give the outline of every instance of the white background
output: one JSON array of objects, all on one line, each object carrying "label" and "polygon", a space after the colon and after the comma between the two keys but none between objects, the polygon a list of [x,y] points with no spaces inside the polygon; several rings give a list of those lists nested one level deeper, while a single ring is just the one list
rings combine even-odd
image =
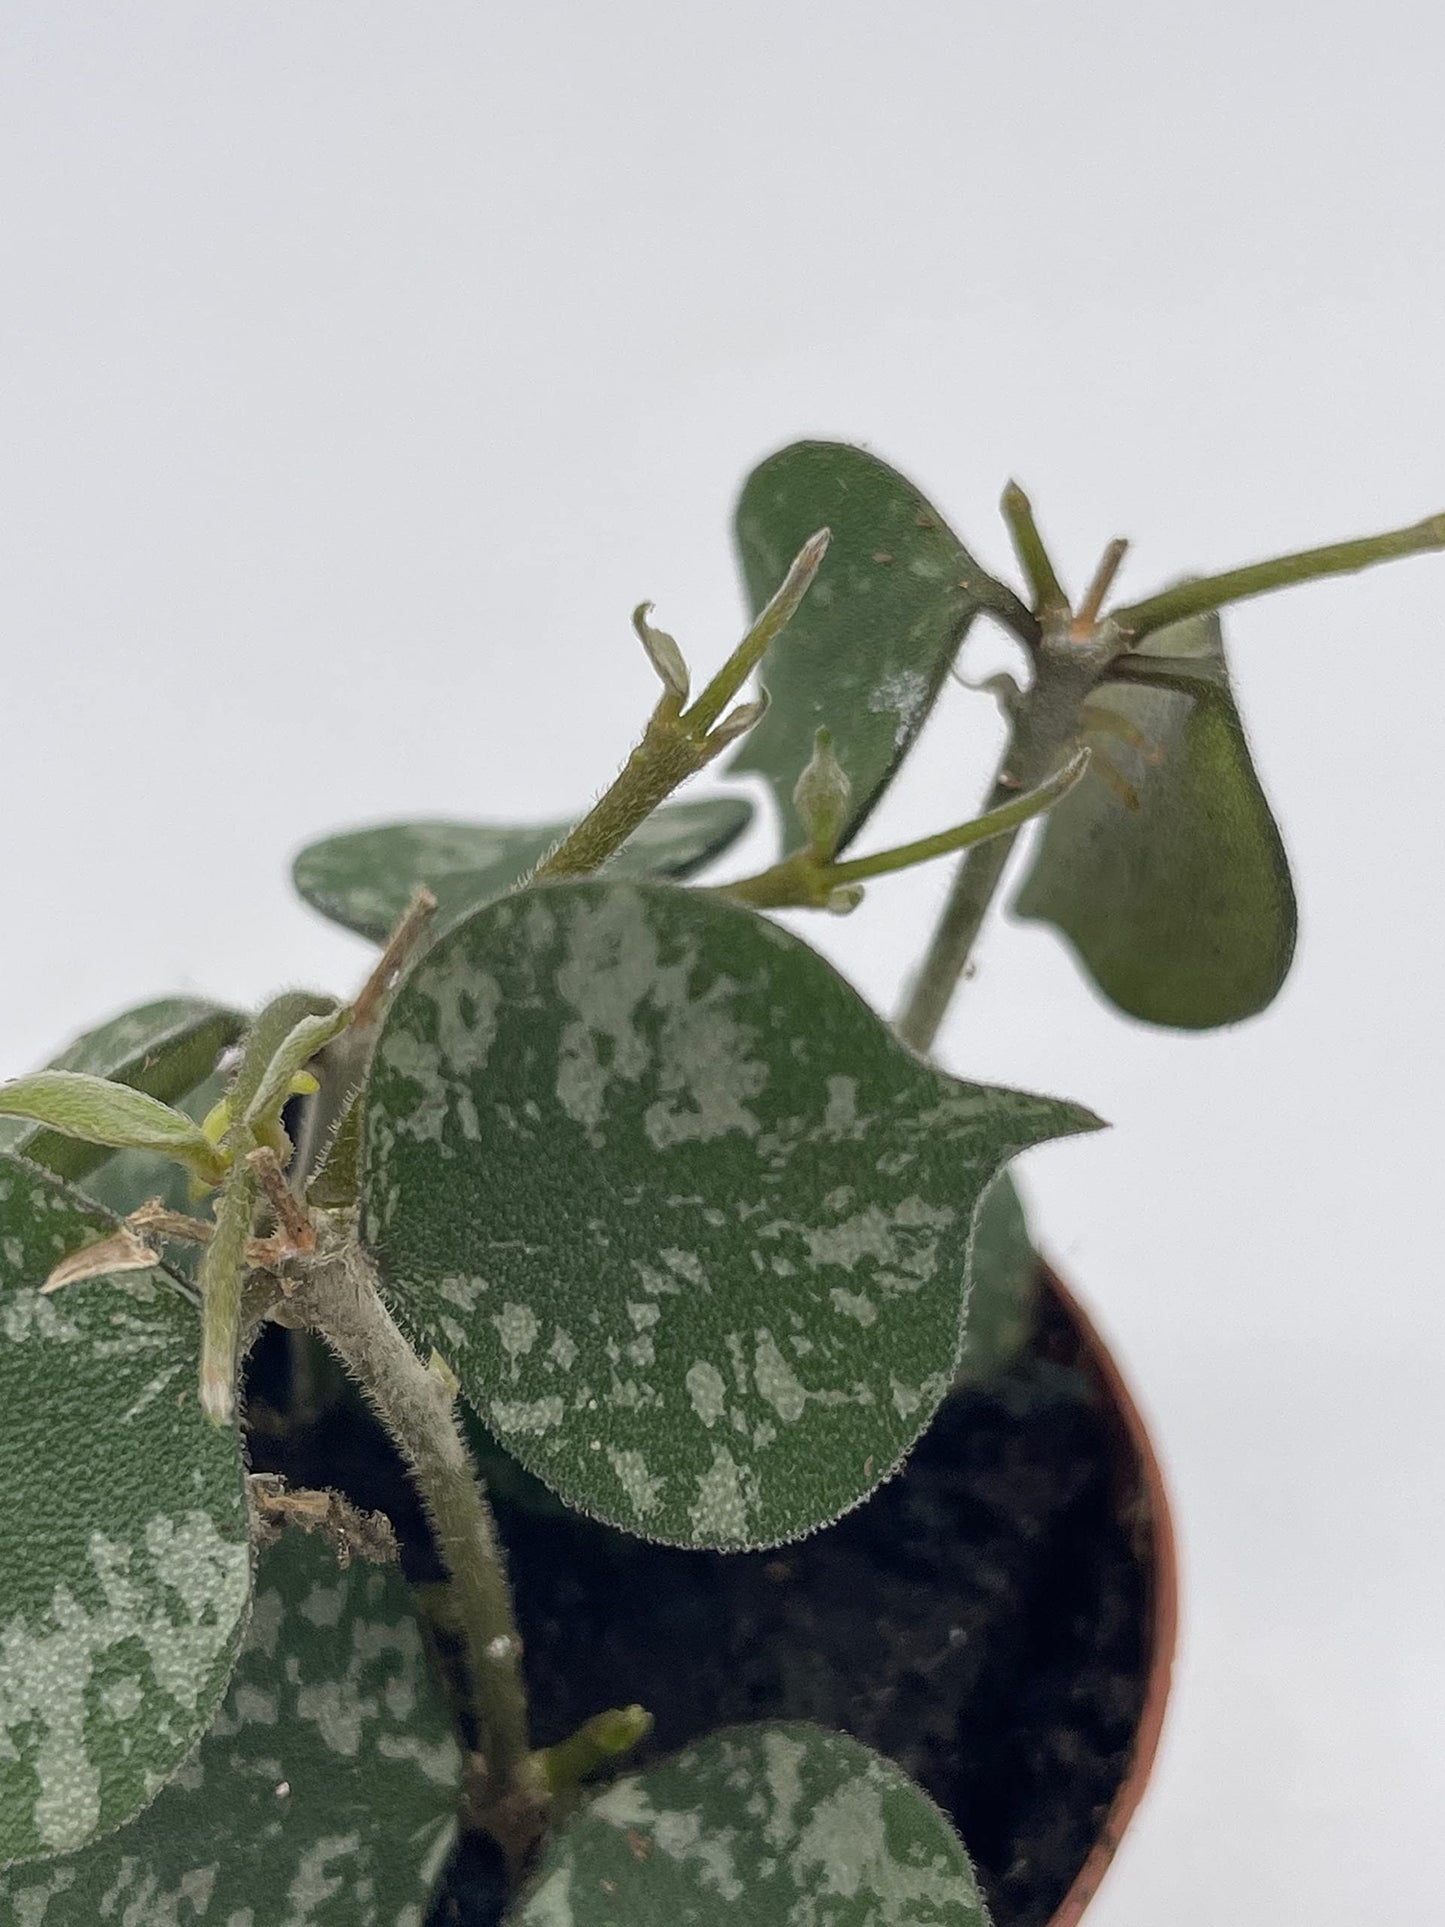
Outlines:
[{"label": "white background", "polygon": [[[626,617],[643,594],[707,669],[740,631],[727,515],[749,464],[800,433],[863,439],[916,475],[988,560],[1007,559],[994,504],[1009,473],[1025,481],[1076,584],[1115,532],[1134,537],[1126,596],[1174,576],[1405,521],[1445,506],[1445,205],[1436,6],[1153,6],[684,4],[76,6],[7,1],[0,13],[0,169],[5,203],[0,331],[1,1074],[17,1071],[116,1006],[182,988],[251,1000],[282,982],[352,983],[367,952],[289,898],[286,860],[310,833],[399,813],[545,818],[583,805],[615,769],[654,692]],[[1181,1514],[1188,1618],[1177,1694],[1155,1787],[1089,1927],[1415,1923],[1435,1916],[1443,1878],[1440,1234],[1440,736],[1445,558],[1250,606],[1231,625],[1243,708],[1296,865],[1304,918],[1297,974],[1266,1018],[1202,1040],[1127,1026],[1092,999],[1057,941],[1036,927],[996,925],[942,1043],[954,1069],[1085,1098],[1117,1128],[1032,1155],[1026,1174],[1043,1237],[1110,1330],[1155,1422]],[[968,814],[997,743],[990,705],[956,690],[871,835],[892,840]],[[880,885],[853,921],[812,931],[867,992],[891,1008],[946,879],[938,871]]]}]

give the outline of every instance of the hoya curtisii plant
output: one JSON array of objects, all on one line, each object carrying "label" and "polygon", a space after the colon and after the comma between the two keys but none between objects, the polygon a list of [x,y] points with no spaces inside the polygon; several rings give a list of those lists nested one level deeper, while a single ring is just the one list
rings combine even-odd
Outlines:
[{"label": "hoya curtisii plant", "polygon": [[[0,1898],[19,1922],[419,1923],[460,1813],[501,1845],[513,1877],[512,1927],[654,1922],[983,1922],[966,1850],[919,1787],[851,1738],[784,1721],[729,1729],[608,1782],[649,1727],[643,1708],[608,1708],[550,1748],[530,1732],[521,1644],[492,1515],[459,1415],[562,1500],[624,1533],[721,1550],[774,1546],[829,1524],[895,1472],[954,1383],[1023,1328],[1034,1267],[1005,1165],[1022,1148],[1097,1124],[1079,1105],[959,1082],[926,1057],[1023,825],[1048,813],[1018,907],[1065,930],[1099,988],[1132,1015],[1200,1029],[1263,1008],[1288,969],[1295,925],[1288,871],[1232,702],[1216,610],[1243,595],[1445,544],[1445,519],[1105,606],[1122,544],[1071,606],[1020,492],[1004,496],[1028,595],[986,573],[909,482],[862,450],[811,442],[782,451],[748,480],[737,525],[754,626],[698,696],[674,639],[635,616],[663,694],[615,784],[574,828],[403,824],[332,838],[302,852],[295,877],[311,903],[384,947],[354,999],[286,992],[252,1017],[192,1000],[152,1004],[91,1032],[52,1066],[0,1088],[0,1407],[5,1414],[0,1586]],[[365,1391],[416,1479],[447,1574],[462,1706],[449,1706],[428,1669],[387,1524],[345,1499],[248,1476],[242,1366],[266,1323],[320,1335]],[[898,849],[848,856],[980,614],[1004,623],[1029,655],[1028,688],[999,684],[1009,744],[983,816]],[[769,909],[852,910],[872,878],[962,851],[946,910],[894,1030]],[[746,798],[668,799],[730,745],[774,790],[785,833],[779,861],[730,885],[683,887],[748,824]],[[738,700],[758,667],[772,699]]]}]

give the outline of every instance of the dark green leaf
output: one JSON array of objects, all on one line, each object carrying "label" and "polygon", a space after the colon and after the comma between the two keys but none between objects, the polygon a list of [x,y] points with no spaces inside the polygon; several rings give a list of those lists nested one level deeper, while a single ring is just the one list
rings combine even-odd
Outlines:
[{"label": "dark green leaf", "polygon": [[536,1517],[557,1518],[567,1517],[567,1508],[551,1489],[529,1472],[498,1441],[471,1406],[464,1400],[458,1405],[467,1442],[474,1462],[492,1500],[504,1507],[512,1507]]},{"label": "dark green leaf", "polygon": [[593,881],[541,888],[481,910],[436,946],[402,984],[379,1041],[366,1101],[363,1230],[403,1319],[443,1353],[501,1444],[571,1503],[627,1529],[676,1543],[736,1547],[775,1543],[810,1531],[858,1502],[899,1464],[947,1390],[959,1356],[969,1224],[981,1191],[1013,1151],[1097,1122],[1072,1105],[959,1083],[920,1063],[818,955],[786,931],[711,895],[663,886]]},{"label": "dark green leaf", "polygon": [[881,796],[924,721],[973,618],[1008,595],[968,553],[930,503],[898,472],[862,449],[842,444],[804,441],[763,461],[748,479],[736,511],[736,534],[750,609],[760,609],[804,540],[822,526],[831,528],[832,542],[818,578],[763,662],[761,676],[772,698],[768,713],[749,735],[731,767],[764,775],[774,790],[783,823],[785,852],[800,848],[808,839],[793,802],[793,788],[809,760],[818,726],[831,729],[834,750],[852,786],[852,801],[840,848],[851,840]]},{"label": "dark green leaf", "polygon": [[327,1547],[293,1532],[261,1555],[250,1632],[219,1717],[197,1751],[144,1814],[120,1832],[73,1855],[0,1875],[0,1913],[28,1927],[187,1927],[192,1922],[241,1927],[418,1927],[451,1840],[460,1764],[443,1701],[428,1668],[405,1586],[395,1573],[358,1563],[341,1572]]},{"label": "dark green leaf", "polygon": [[204,1425],[196,1403],[197,1320],[179,1284],[159,1270],[96,1278],[45,1297],[38,1290],[58,1259],[114,1229],[114,1221],[39,1168],[0,1152],[0,1721],[0,1862],[71,1850],[131,1819],[177,1768],[216,1713],[239,1644],[249,1591],[248,1527],[238,1434]]},{"label": "dark green leaf", "polygon": [[[327,917],[375,941],[384,941],[420,886],[431,888],[439,903],[433,932],[438,935],[472,911],[511,890],[565,835],[572,825],[513,826],[424,822],[382,826],[332,837],[302,850],[293,867],[295,886],[305,900]],[[608,874],[686,877],[726,850],[751,821],[752,807],[744,798],[721,797],[664,806],[646,821],[611,862]]]},{"label": "dark green leaf", "polygon": [[[1019,916],[1052,923],[1068,937],[1099,989],[1126,1013],[1162,1025],[1198,1029],[1238,1022],[1269,1005],[1287,974],[1295,942],[1295,906],[1285,851],[1254,769],[1228,682],[1213,693],[1203,684],[1198,695],[1115,680],[1104,684],[1084,705],[1085,736],[1096,758],[1082,782],[1051,811],[1015,909]],[[1193,618],[1149,637],[1150,655],[1223,668],[1224,656],[1218,617]]]},{"label": "dark green leaf", "polygon": [[[172,1104],[212,1074],[221,1051],[241,1034],[246,1020],[238,1013],[200,1000],[173,998],[138,1007],[84,1034],[46,1067],[110,1079]],[[108,1158],[105,1149],[17,1120],[0,1118],[0,1148],[13,1150],[71,1180],[81,1179]]]},{"label": "dark green leaf", "polygon": [[993,1377],[1015,1363],[1034,1330],[1039,1292],[1040,1268],[1019,1194],[1010,1172],[1005,1169],[993,1180],[977,1211],[971,1253],[971,1280],[959,1380],[974,1381]]},{"label": "dark green leaf", "polygon": [[849,1737],[799,1723],[724,1728],[670,1761],[620,1780],[565,1822],[548,1844],[534,1885],[507,1914],[508,1927],[781,1927],[989,1927],[967,1852],[943,1814],[899,1768]]}]

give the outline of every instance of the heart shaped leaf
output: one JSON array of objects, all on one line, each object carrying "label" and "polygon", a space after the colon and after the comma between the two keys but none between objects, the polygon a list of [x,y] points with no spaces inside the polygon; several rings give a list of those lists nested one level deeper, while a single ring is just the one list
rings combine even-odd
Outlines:
[{"label": "heart shaped leaf", "polygon": [[1086,701],[1085,738],[1096,751],[1090,771],[1047,817],[1032,868],[1014,906],[1018,916],[1052,923],[1070,939],[1088,973],[1107,997],[1128,1014],[1162,1025],[1199,1030],[1240,1021],[1267,1007],[1287,975],[1296,936],[1295,904],[1285,852],[1252,762],[1229,686],[1218,617],[1203,615],[1151,635],[1149,655],[1206,672],[1193,691],[1110,680]]},{"label": "heart shaped leaf", "polygon": [[93,1279],[47,1297],[38,1291],[58,1259],[115,1229],[115,1221],[39,1168],[0,1152],[0,1674],[0,1862],[74,1850],[132,1818],[176,1769],[214,1716],[239,1645],[249,1591],[248,1523],[238,1434],[202,1424],[195,1398],[197,1312],[177,1281],[159,1269]]},{"label": "heart shaped leaf", "polygon": [[671,1760],[620,1780],[566,1821],[547,1846],[535,1883],[507,1915],[507,1927],[677,1927],[805,1927],[989,1927],[966,1849],[936,1805],[899,1768],[849,1737],[793,1722],[723,1729]]},{"label": "heart shaped leaf", "polygon": [[[296,889],[309,904],[334,921],[375,941],[385,941],[418,888],[426,885],[439,900],[433,929],[438,935],[465,915],[513,889],[565,835],[572,825],[506,826],[442,822],[386,825],[336,836],[308,847],[296,858],[293,873]],[[721,797],[663,806],[644,822],[610,863],[609,875],[687,877],[727,849],[749,825],[753,808],[745,798]]]},{"label": "heart shaped leaf", "polygon": [[764,775],[777,795],[787,853],[803,846],[808,836],[793,803],[793,788],[811,757],[816,730],[825,725],[853,793],[840,847],[850,842],[878,801],[921,727],[975,615],[1014,600],[969,554],[930,503],[899,472],[860,448],[825,442],[802,442],[783,449],[753,470],[736,510],[736,535],[750,609],[760,609],[803,542],[820,526],[832,530],[829,551],[816,582],[764,660],[760,673],[772,699],[768,712],[748,736],[731,767]]},{"label": "heart shaped leaf", "polygon": [[[221,1052],[239,1037],[246,1023],[241,1014],[197,999],[171,998],[138,1007],[84,1034],[45,1068],[108,1079],[170,1104],[191,1091],[212,1073]],[[11,1150],[72,1180],[80,1180],[108,1159],[105,1148],[45,1129],[41,1124],[0,1117],[0,1148]]]},{"label": "heart shaped leaf", "polygon": [[687,1546],[760,1547],[807,1533],[856,1504],[899,1464],[948,1389],[959,1356],[971,1217],[982,1190],[1013,1151],[1097,1122],[1070,1104],[959,1083],[918,1061],[824,960],[791,934],[726,901],[669,886],[589,881],[527,891],[477,913],[436,946],[402,984],[380,1037],[365,1103],[362,1229],[402,1318],[446,1357],[488,1426],[521,1462],[572,1504],[633,1532]]},{"label": "heart shaped leaf", "polygon": [[451,1841],[460,1765],[445,1706],[426,1662],[406,1588],[396,1572],[357,1564],[341,1572],[327,1547],[290,1533],[261,1556],[249,1634],[220,1715],[196,1752],[145,1813],[122,1831],[75,1854],[0,1875],[0,1908],[26,1927],[92,1927],[102,1921],[159,1927],[202,1921],[326,1927],[419,1923]]}]

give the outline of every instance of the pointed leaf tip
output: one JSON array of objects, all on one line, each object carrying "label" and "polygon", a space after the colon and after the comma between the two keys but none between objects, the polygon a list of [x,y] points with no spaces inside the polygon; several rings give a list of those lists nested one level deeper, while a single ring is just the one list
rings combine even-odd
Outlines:
[{"label": "pointed leaf tip", "polygon": [[653,626],[649,620],[654,605],[650,602],[642,602],[633,613],[633,626],[656,672],[666,688],[681,702],[685,702],[689,693],[690,675],[680,648],[673,636]]}]

